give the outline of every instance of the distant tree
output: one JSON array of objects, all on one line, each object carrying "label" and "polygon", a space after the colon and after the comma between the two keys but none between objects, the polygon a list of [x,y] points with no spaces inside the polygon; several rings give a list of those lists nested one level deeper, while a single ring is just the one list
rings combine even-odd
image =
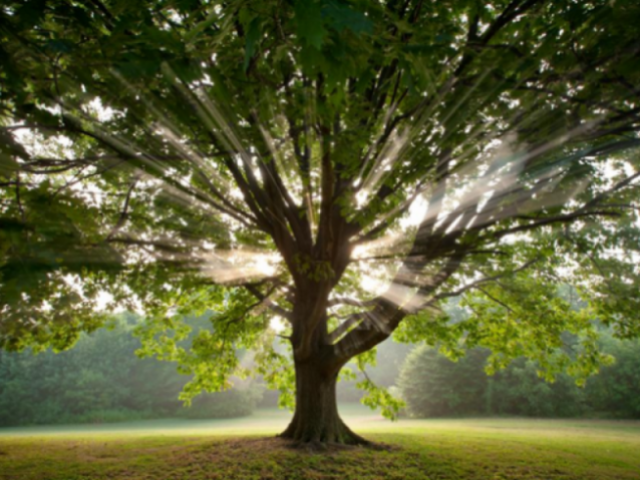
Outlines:
[{"label": "distant tree", "polygon": [[540,378],[538,366],[533,362],[522,358],[515,361],[506,369],[497,373],[494,377],[489,377],[486,395],[486,414],[501,414],[540,417],[575,417],[589,414],[583,388],[577,386],[574,379],[564,373],[558,374],[552,383]]},{"label": "distant tree", "polygon": [[400,371],[397,383],[410,415],[420,417],[471,415],[514,415],[544,417],[573,417],[577,416],[632,419],[640,417],[639,403],[640,393],[640,343],[637,339],[629,340],[616,339],[607,331],[603,331],[599,342],[601,350],[613,359],[613,363],[603,366],[598,374],[589,379],[583,389],[576,385],[575,379],[564,373],[557,374],[551,383],[542,378],[539,365],[524,358],[517,358],[505,368],[489,376],[485,371],[486,362],[490,354],[489,350],[476,348],[469,351],[467,355],[455,362],[438,353],[438,349],[423,345],[416,347],[407,357]]},{"label": "distant tree", "polygon": [[482,349],[473,349],[463,358],[455,362],[438,353],[437,349],[424,345],[415,349],[410,353],[402,367],[398,381],[402,397],[405,401],[409,415],[417,417],[431,417],[459,415],[481,415],[486,413],[486,396],[488,392],[488,378],[483,369],[489,352]]},{"label": "distant tree", "polygon": [[588,406],[594,413],[600,416],[619,418],[640,418],[640,343],[637,339],[633,340],[622,341],[607,334],[602,340],[602,349],[615,358],[615,363],[602,368],[599,374],[588,380],[585,390]]},{"label": "distant tree", "polygon": [[[582,377],[596,370],[602,358],[590,319],[596,315],[623,337],[639,335],[637,204],[640,103],[640,4],[635,0],[513,0],[479,1],[250,0],[223,2],[152,0],[147,2],[7,0],[0,6],[0,187],[0,345],[15,350],[31,345],[69,347],[81,330],[94,330],[105,322],[94,310],[102,292],[110,292],[113,305],[144,308],[149,321],[142,335],[147,353],[181,362],[183,372],[195,375],[184,396],[227,387],[230,377],[256,370],[273,386],[294,386],[295,415],[282,436],[302,442],[366,443],[339,419],[335,398],[336,379],[343,366],[395,333],[403,339],[441,341],[454,350],[483,344],[494,351],[489,360],[496,366],[522,354],[534,358],[545,372],[564,368]],[[189,350],[178,345],[189,334],[180,314],[215,309],[214,328],[200,331]],[[459,294],[474,316],[454,322],[438,312],[439,301]],[[561,281],[575,284],[589,308],[573,312],[554,286]],[[274,349],[272,319],[279,316],[292,349],[293,371],[286,356]],[[580,337],[572,353],[562,349],[565,329]],[[366,383],[375,402],[393,404],[392,399]],[[235,352],[254,347],[253,363],[240,362]],[[382,278],[383,289],[361,279]]]},{"label": "distant tree", "polygon": [[431,347],[421,346],[413,350],[402,367],[398,382],[401,394],[406,403],[408,415],[419,417],[424,417],[488,415],[512,415],[542,417],[573,417],[588,414],[587,400],[583,389],[577,386],[574,379],[563,373],[557,375],[552,384],[539,376],[540,368],[533,362],[520,357],[504,369],[490,376],[485,371],[485,363],[490,354],[489,350],[477,348],[470,350],[466,356],[454,362]]}]

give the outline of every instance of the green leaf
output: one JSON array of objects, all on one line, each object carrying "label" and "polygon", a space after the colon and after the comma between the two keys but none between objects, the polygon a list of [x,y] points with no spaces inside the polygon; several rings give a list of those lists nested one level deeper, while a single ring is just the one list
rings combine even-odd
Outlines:
[{"label": "green leaf", "polygon": [[256,48],[260,38],[260,21],[258,18],[254,18],[250,23],[245,33],[246,37],[245,52],[244,69],[246,72],[249,67],[251,60],[254,55]]},{"label": "green leaf", "polygon": [[52,51],[58,53],[68,53],[72,51],[74,47],[73,43],[67,40],[55,39],[47,42],[47,47]]},{"label": "green leaf", "polygon": [[27,29],[32,27],[40,21],[44,15],[47,4],[47,0],[27,0],[16,12],[16,16],[21,27]]},{"label": "green leaf", "polygon": [[322,8],[319,2],[312,0],[296,0],[294,4],[295,15],[297,22],[297,33],[299,37],[305,41],[307,45],[312,46],[319,50],[322,46],[325,37],[327,33],[322,20]]},{"label": "green leaf", "polygon": [[327,0],[323,2],[322,11],[322,16],[328,20],[328,25],[340,32],[347,28],[357,34],[365,33],[370,34],[373,32],[373,23],[363,12],[357,11],[350,7],[346,2],[338,0]]}]

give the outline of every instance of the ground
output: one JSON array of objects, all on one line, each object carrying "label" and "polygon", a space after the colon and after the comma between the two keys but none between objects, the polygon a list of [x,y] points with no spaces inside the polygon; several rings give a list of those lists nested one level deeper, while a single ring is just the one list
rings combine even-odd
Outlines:
[{"label": "ground", "polygon": [[360,408],[350,407],[343,414],[348,424],[367,438],[391,446],[387,451],[356,448],[323,454],[303,452],[289,448],[272,436],[287,425],[287,413],[264,410],[251,417],[234,420],[171,420],[104,425],[9,429],[0,429],[0,479],[84,480],[111,479],[141,480],[146,479],[267,479],[290,480],[338,479],[343,480],[402,479],[459,480],[536,479],[588,480],[593,479],[640,479],[640,422],[574,421],[519,419],[402,420],[392,424]]}]

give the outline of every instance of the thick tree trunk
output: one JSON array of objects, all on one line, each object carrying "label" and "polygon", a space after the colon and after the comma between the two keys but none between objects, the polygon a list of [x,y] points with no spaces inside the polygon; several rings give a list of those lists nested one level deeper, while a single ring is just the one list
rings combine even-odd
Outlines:
[{"label": "thick tree trunk", "polygon": [[304,363],[296,363],[296,404],[294,416],[290,424],[280,437],[297,441],[302,444],[331,444],[364,445],[370,443],[353,433],[340,418],[337,407],[336,393],[337,373],[328,373],[322,369],[318,362],[308,361]]}]

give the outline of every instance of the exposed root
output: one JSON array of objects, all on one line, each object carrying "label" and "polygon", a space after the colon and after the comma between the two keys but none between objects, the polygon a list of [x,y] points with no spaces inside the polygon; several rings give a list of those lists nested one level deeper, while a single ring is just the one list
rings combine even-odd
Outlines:
[{"label": "exposed root", "polygon": [[315,440],[311,441],[301,441],[283,438],[281,437],[275,437],[281,440],[283,447],[311,454],[330,454],[335,452],[348,451],[360,449],[369,449],[381,451],[388,451],[392,449],[389,445],[376,443],[369,441],[357,444],[348,444],[332,442],[323,442]]},{"label": "exposed root", "polygon": [[384,444],[372,442],[354,433],[343,424],[344,429],[339,437],[341,441],[336,441],[333,434],[332,439],[328,440],[316,437],[306,437],[296,438],[290,435],[288,430],[284,432],[276,437],[282,440],[284,446],[288,448],[305,451],[309,453],[330,453],[361,448],[383,451],[393,450],[391,446]]}]

